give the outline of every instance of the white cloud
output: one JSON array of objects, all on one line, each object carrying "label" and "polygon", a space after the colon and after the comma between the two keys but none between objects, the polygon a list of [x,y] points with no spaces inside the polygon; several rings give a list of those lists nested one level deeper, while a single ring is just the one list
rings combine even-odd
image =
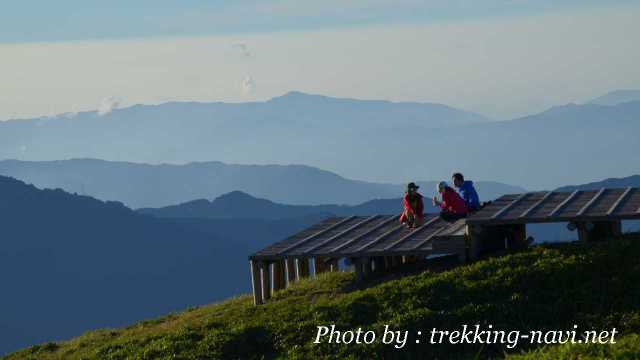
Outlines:
[{"label": "white cloud", "polygon": [[[543,110],[553,105],[590,99],[614,89],[640,87],[640,73],[637,69],[640,49],[629,35],[640,33],[640,6],[518,17],[498,17],[489,19],[427,24],[378,26],[298,32],[280,32],[226,36],[212,36],[0,45],[0,95],[0,119],[40,116],[49,112],[52,104],[59,114],[68,111],[69,104],[77,104],[82,111],[95,109],[97,100],[108,94],[117,94],[130,103],[149,103],[164,99],[179,101],[246,101],[250,93],[251,99],[262,100],[294,90],[343,97],[412,101],[439,102],[500,118],[509,118]],[[103,113],[115,109],[113,101],[106,101]],[[242,56],[243,48],[231,44],[245,44],[251,58]],[[259,92],[254,79],[260,80]]]},{"label": "white cloud", "polygon": [[114,97],[107,97],[103,99],[102,99],[98,107],[97,111],[99,116],[102,116],[107,114],[120,107],[122,101]]},{"label": "white cloud", "polygon": [[238,49],[243,56],[246,57],[252,57],[252,54],[247,44],[245,43],[240,42],[236,42],[232,44],[232,46],[234,49]]},{"label": "white cloud", "polygon": [[252,95],[255,91],[256,85],[254,79],[250,76],[246,76],[243,80],[241,84],[241,89],[242,93],[244,96],[248,96]]}]

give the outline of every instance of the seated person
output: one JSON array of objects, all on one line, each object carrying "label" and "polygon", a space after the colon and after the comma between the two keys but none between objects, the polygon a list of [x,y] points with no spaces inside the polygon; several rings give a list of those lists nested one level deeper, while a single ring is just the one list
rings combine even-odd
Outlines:
[{"label": "seated person", "polygon": [[452,222],[466,217],[468,212],[463,199],[460,196],[454,189],[448,186],[446,182],[443,181],[438,184],[437,189],[442,197],[442,201],[438,201],[436,197],[433,197],[433,205],[441,208],[440,217],[446,221]]},{"label": "seated person", "polygon": [[478,211],[481,207],[481,206],[478,194],[474,186],[472,181],[464,181],[464,176],[460,173],[455,173],[452,177],[453,183],[460,193],[462,197],[467,208],[468,212],[472,213]]},{"label": "seated person", "polygon": [[424,207],[422,195],[417,192],[419,186],[412,182],[407,185],[407,190],[403,197],[403,212],[400,218],[400,222],[405,223],[410,228],[414,228],[421,225],[424,220]]}]

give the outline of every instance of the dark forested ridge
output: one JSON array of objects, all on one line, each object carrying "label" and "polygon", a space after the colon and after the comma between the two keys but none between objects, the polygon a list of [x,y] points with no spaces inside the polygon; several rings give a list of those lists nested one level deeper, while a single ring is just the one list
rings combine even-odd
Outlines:
[{"label": "dark forested ridge", "polygon": [[277,221],[255,220],[208,220],[196,219],[182,220],[160,219],[138,213],[116,202],[104,202],[89,197],[70,194],[60,190],[41,190],[14,179],[0,176],[0,276],[2,320],[0,327],[0,354],[34,343],[74,336],[86,330],[101,327],[121,326],[136,320],[154,316],[246,292],[250,288],[246,267],[247,254],[320,220],[313,216]]}]

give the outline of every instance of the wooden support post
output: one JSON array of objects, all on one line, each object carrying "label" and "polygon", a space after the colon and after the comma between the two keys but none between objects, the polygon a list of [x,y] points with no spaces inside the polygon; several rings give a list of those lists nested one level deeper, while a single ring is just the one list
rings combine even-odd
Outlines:
[{"label": "wooden support post", "polygon": [[579,240],[587,242],[592,241],[602,241],[609,240],[621,234],[622,233],[621,222],[619,220],[615,221],[582,222],[576,224],[578,233]]},{"label": "wooden support post", "polygon": [[372,271],[371,266],[371,258],[367,257],[362,257],[364,258],[360,258],[362,262],[362,266],[364,278],[366,278],[370,276]]},{"label": "wooden support post", "polygon": [[284,262],[283,260],[278,260],[273,263],[271,268],[272,270],[272,294],[279,290],[284,289],[285,285],[285,281]]},{"label": "wooden support post", "polygon": [[353,266],[354,264],[354,269],[356,281],[360,281],[364,278],[363,267],[363,258],[356,258],[352,260]]},{"label": "wooden support post", "polygon": [[395,268],[401,265],[402,263],[402,257],[400,256],[391,256],[391,264],[392,268]]},{"label": "wooden support post", "polygon": [[249,260],[250,266],[252,285],[253,297],[254,301],[254,305],[259,305],[263,303],[262,294],[261,278],[260,273],[260,269],[258,265],[255,260]]},{"label": "wooden support post", "polygon": [[511,250],[523,249],[527,246],[526,239],[527,238],[526,231],[526,224],[515,224],[517,225],[512,225],[507,233],[507,249],[513,249]]},{"label": "wooden support post", "polygon": [[466,225],[465,234],[466,242],[466,246],[465,261],[467,262],[476,260],[479,256],[481,248],[480,237],[482,229],[476,226]]},{"label": "wooden support post", "polygon": [[415,263],[418,261],[418,257],[414,255],[406,255],[408,256],[403,256],[404,260],[402,261],[406,264],[413,263]]},{"label": "wooden support post", "polygon": [[586,223],[576,223],[577,232],[578,236],[578,240],[582,242],[587,242],[591,240],[589,234],[590,236],[590,233],[587,228]]},{"label": "wooden support post", "polygon": [[292,258],[287,258],[285,261],[286,268],[287,282],[287,286],[289,286],[295,282],[296,280],[296,275],[295,260]]},{"label": "wooden support post", "polygon": [[261,262],[259,267],[260,267],[261,278],[262,298],[263,302],[271,298],[271,286],[270,279],[269,262]]},{"label": "wooden support post", "polygon": [[323,258],[319,257],[315,257],[314,260],[314,267],[315,275],[317,276],[327,271],[327,267]]},{"label": "wooden support post", "polygon": [[598,241],[603,241],[610,240],[622,234],[621,222],[619,221],[610,221],[594,222],[594,228],[592,232],[593,240]]},{"label": "wooden support post", "polygon": [[622,224],[620,220],[616,220],[618,221],[613,221],[611,225],[612,225],[612,235],[615,237],[621,236],[623,233],[622,228]]},{"label": "wooden support post", "polygon": [[385,262],[384,257],[380,256],[377,256],[373,258],[373,262],[374,270],[376,273],[383,273],[385,270]]},{"label": "wooden support post", "polygon": [[333,259],[331,259],[328,264],[328,270],[331,272],[335,272],[339,271],[339,269],[338,262],[339,264],[339,259],[335,258]]},{"label": "wooden support post", "polygon": [[297,258],[296,260],[297,274],[297,278],[298,280],[309,277],[310,273],[309,268],[309,262],[308,258]]}]

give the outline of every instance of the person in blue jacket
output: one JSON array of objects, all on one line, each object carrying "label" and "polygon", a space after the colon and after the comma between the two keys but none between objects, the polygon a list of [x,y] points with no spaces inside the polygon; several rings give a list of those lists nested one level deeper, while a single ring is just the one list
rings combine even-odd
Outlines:
[{"label": "person in blue jacket", "polygon": [[464,181],[464,176],[460,173],[454,173],[452,178],[454,185],[458,190],[463,198],[469,212],[474,212],[480,209],[481,206],[478,194],[474,186],[472,181]]}]

